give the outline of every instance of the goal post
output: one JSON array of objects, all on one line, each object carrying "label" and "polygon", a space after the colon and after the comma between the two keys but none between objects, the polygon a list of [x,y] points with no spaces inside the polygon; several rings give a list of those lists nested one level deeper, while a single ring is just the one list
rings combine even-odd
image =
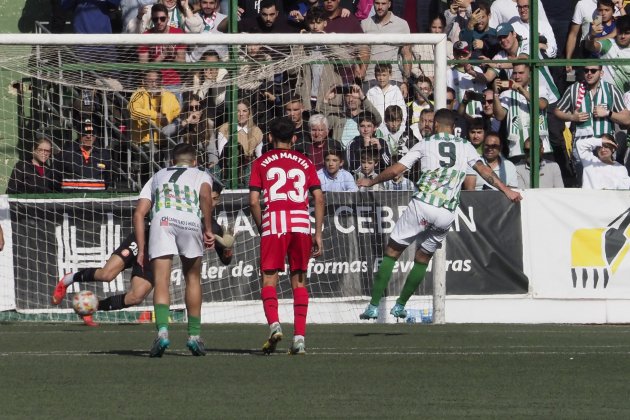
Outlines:
[{"label": "goal post", "polygon": [[[0,174],[0,192],[11,182],[13,165],[19,160],[28,162],[37,156],[36,146],[45,138],[50,141],[53,153],[44,165],[52,170],[56,192],[12,191],[8,198],[12,242],[14,295],[0,293],[0,299],[14,299],[14,303],[0,302],[0,308],[12,308],[29,319],[74,320],[69,298],[57,307],[49,304],[53,287],[64,273],[102,265],[131,231],[131,215],[138,192],[149,175],[163,166],[173,145],[183,141],[196,145],[205,166],[226,186],[216,216],[219,223],[235,230],[235,255],[229,265],[223,265],[214,251],[207,252],[202,267],[204,322],[261,322],[265,319],[259,303],[258,238],[247,207],[247,169],[266,141],[266,124],[273,118],[285,114],[287,101],[302,98],[301,128],[308,133],[308,117],[321,113],[328,122],[345,113],[344,92],[322,104],[331,87],[349,82],[340,69],[367,63],[360,58],[361,48],[379,46],[396,50],[407,45],[431,45],[434,56],[421,59],[432,66],[435,110],[446,106],[447,36],[440,34],[193,34],[139,35],[0,34],[0,83],[10,90],[0,101],[1,129],[6,140],[0,147],[7,163]],[[309,321],[322,323],[357,322],[359,313],[364,309],[390,231],[409,200],[411,192],[382,191],[327,194],[324,256],[309,263],[308,281],[311,298]],[[107,188],[87,192],[64,180],[68,176],[62,153],[82,138],[89,120],[100,146],[110,152],[107,168]],[[432,278],[409,303],[432,309],[434,322],[444,322],[444,250],[437,252],[432,271]],[[388,312],[395,295],[401,290],[414,250],[405,251],[391,282],[379,322],[393,322]],[[69,294],[88,288],[101,298],[121,293],[129,286],[130,272],[125,272],[109,283],[72,285]],[[162,81],[178,73],[178,82],[166,87],[158,103],[149,94],[150,72],[157,73]],[[183,279],[177,263],[171,276],[172,298],[175,308],[183,308]],[[292,317],[290,285],[285,272],[279,286],[281,316]],[[129,319],[129,312],[151,309],[151,298],[120,315],[99,312],[100,321]],[[316,70],[323,74],[318,96],[304,96],[316,92],[310,84]],[[155,53],[170,57],[166,62],[150,59]],[[406,64],[398,57],[377,63]],[[340,125],[339,132],[359,129]],[[143,100],[147,101],[148,111],[138,105]],[[175,58],[182,50],[186,59]]]}]

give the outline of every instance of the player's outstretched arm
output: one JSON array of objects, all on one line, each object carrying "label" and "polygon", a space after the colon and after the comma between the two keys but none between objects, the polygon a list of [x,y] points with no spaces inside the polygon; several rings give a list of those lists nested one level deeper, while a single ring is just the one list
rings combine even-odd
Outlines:
[{"label": "player's outstretched arm", "polygon": [[133,216],[133,226],[138,248],[137,262],[142,267],[144,267],[145,258],[144,251],[146,248],[145,225],[145,218],[149,212],[152,204],[151,200],[144,198],[139,198]]},{"label": "player's outstretched arm", "polygon": [[357,185],[360,187],[370,187],[376,184],[388,181],[403,173],[408,168],[402,164],[398,162],[391,166],[390,166],[380,173],[374,179],[364,178],[357,180]]},{"label": "player's outstretched arm", "polygon": [[312,191],[315,203],[315,233],[312,256],[314,257],[318,257],[322,255],[323,249],[323,240],[322,238],[323,222],[325,211],[325,198],[322,190],[318,188]]},{"label": "player's outstretched arm", "polygon": [[477,161],[473,168],[488,184],[496,188],[505,194],[508,199],[513,202],[518,202],[522,200],[522,197],[520,193],[511,189],[504,184],[496,175],[492,169],[486,165],[481,161]]}]

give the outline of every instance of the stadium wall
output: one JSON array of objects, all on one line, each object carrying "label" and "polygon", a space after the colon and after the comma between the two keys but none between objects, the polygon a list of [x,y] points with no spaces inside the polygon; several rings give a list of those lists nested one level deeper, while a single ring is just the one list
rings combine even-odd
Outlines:
[{"label": "stadium wall", "polygon": [[[617,323],[630,321],[630,264],[627,259],[630,228],[630,191],[543,190],[525,190],[522,205],[513,205],[497,192],[464,192],[455,225],[447,240],[447,276],[446,321],[452,323]],[[48,304],[50,293],[61,273],[86,266],[102,264],[130,229],[129,216],[136,198],[67,200],[26,200],[2,196],[0,200],[0,220],[8,243],[0,256],[3,269],[0,278],[0,310],[25,312],[68,311],[68,306],[53,310]],[[309,279],[312,297],[309,318],[314,323],[355,323],[359,312],[367,302],[373,274],[387,237],[409,197],[409,193],[331,194],[326,225],[324,264],[334,265],[352,261],[366,269],[331,272],[313,264]],[[240,191],[227,200],[231,207],[220,208],[219,218],[236,225],[237,246],[235,259],[222,276],[211,276],[210,271],[205,272],[203,322],[265,322],[258,298],[257,241]],[[386,315],[404,280],[406,270],[404,263],[411,259],[411,250],[405,253],[391,283],[381,312]],[[430,311],[431,275],[422,286],[421,296],[414,296],[407,306],[414,311]],[[281,317],[292,318],[291,293],[283,280],[281,284]],[[99,286],[98,295],[118,293],[128,285],[128,277],[122,277],[109,284]],[[181,280],[174,271],[173,277],[174,303],[181,307]],[[217,264],[215,255],[206,258],[206,271]],[[384,315],[378,322],[394,322]]]}]

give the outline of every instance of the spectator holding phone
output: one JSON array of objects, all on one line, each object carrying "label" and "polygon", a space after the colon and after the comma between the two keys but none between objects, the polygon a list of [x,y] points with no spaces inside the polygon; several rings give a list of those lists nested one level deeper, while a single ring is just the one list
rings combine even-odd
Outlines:
[{"label": "spectator holding phone", "polygon": [[371,114],[366,112],[361,114],[358,119],[360,135],[356,137],[348,146],[347,151],[347,155],[348,171],[355,172],[360,169],[361,163],[361,152],[369,148],[376,150],[379,157],[378,161],[377,170],[379,172],[391,165],[391,154],[385,140],[380,138],[375,137],[377,127],[375,117]]}]

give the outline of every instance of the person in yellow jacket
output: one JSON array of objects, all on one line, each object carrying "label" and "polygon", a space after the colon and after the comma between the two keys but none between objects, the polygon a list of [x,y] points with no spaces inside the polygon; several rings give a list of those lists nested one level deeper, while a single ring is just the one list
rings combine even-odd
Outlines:
[{"label": "person in yellow jacket", "polygon": [[150,70],[145,73],[143,80],[143,86],[134,92],[129,102],[128,108],[131,114],[132,126],[131,137],[133,142],[144,145],[149,143],[152,138],[157,146],[165,140],[161,132],[161,128],[166,126],[178,117],[181,111],[181,107],[177,98],[173,93],[161,88],[161,75],[159,71],[154,70]]}]

